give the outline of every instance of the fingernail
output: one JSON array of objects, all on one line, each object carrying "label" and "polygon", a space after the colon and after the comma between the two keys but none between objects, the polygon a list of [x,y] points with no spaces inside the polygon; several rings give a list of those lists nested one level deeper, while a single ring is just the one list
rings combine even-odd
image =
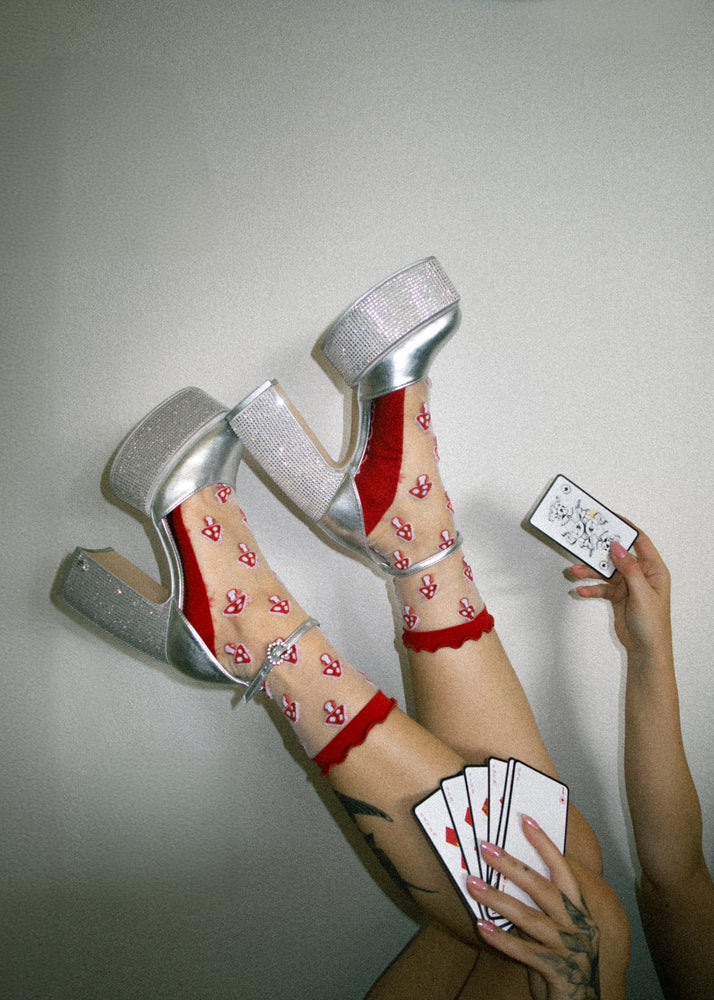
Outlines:
[{"label": "fingernail", "polygon": [[525,814],[522,814],[522,819],[523,823],[529,827],[534,830],[539,830],[540,828],[539,826],[533,818]]},{"label": "fingernail", "polygon": [[611,553],[615,555],[616,558],[621,559],[625,558],[627,555],[627,551],[622,545],[619,541],[613,540],[610,545],[610,549]]},{"label": "fingernail", "polygon": [[479,891],[483,891],[488,889],[488,884],[480,878],[473,876],[468,876],[467,881],[468,885],[475,889]]},{"label": "fingernail", "polygon": [[480,931],[486,934],[492,935],[496,933],[496,928],[494,924],[486,921],[481,920],[477,920],[477,925]]},{"label": "fingernail", "polygon": [[482,853],[492,857],[496,858],[500,857],[502,852],[500,848],[493,844],[489,842],[482,842],[481,847]]}]

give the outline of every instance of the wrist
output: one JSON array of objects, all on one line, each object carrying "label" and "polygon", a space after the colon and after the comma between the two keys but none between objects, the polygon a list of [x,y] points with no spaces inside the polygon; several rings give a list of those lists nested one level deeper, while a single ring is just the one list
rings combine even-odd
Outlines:
[{"label": "wrist", "polygon": [[643,617],[640,621],[636,616],[633,621],[626,622],[625,633],[621,637],[628,654],[650,659],[664,659],[672,657],[672,636],[671,621],[668,615]]},{"label": "wrist", "polygon": [[671,632],[668,628],[651,635],[632,639],[626,646],[628,660],[637,663],[671,663],[673,659],[673,648]]},{"label": "wrist", "polygon": [[651,678],[658,675],[670,676],[674,671],[674,660],[671,648],[665,648],[661,646],[648,647],[642,646],[637,646],[627,650],[627,657],[628,675],[634,674]]}]

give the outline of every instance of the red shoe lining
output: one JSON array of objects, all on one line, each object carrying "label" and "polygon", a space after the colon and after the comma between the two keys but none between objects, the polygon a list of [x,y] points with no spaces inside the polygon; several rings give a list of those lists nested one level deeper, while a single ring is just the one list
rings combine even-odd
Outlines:
[{"label": "red shoe lining", "polygon": [[372,402],[370,435],[362,462],[355,478],[355,485],[361,502],[366,535],[370,534],[394,501],[398,486],[403,454],[403,433],[405,388],[377,398]]},{"label": "red shoe lining", "polygon": [[184,615],[210,650],[215,656],[215,634],[208,595],[188,532],[182,517],[180,505],[168,515],[168,522],[181,559],[184,577],[184,597],[182,610]]}]

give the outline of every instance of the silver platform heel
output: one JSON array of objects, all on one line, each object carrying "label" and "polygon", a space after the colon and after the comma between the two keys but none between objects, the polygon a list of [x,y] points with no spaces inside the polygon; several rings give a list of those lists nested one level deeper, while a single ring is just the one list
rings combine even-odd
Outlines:
[{"label": "silver platform heel", "polygon": [[242,683],[224,669],[182,613],[184,584],[180,558],[165,519],[171,511],[199,489],[214,483],[234,484],[244,447],[230,427],[228,410],[198,388],[188,388],[180,391],[153,410],[130,434],[116,456],[108,477],[113,494],[149,518],[159,536],[170,572],[170,590],[165,589],[112,549],[96,550],[76,549],[63,576],[61,598],[80,614],[126,644],[201,679],[221,682]]},{"label": "silver platform heel", "polygon": [[394,576],[421,572],[459,547],[460,535],[454,546],[404,570],[396,570],[368,544],[361,505],[354,481],[370,435],[371,400],[424,379],[436,354],[457,329],[460,319],[459,296],[436,258],[430,257],[394,274],[362,296],[330,327],[319,347],[349,386],[357,389],[358,425],[355,442],[348,458],[339,465],[330,458],[275,380],[262,384],[234,410],[229,423],[254,458],[278,486],[322,531],[351,551],[367,555],[384,570]]}]

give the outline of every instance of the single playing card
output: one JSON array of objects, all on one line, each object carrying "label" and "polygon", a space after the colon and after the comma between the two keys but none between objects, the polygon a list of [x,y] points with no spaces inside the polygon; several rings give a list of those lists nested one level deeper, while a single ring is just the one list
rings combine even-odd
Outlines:
[{"label": "single playing card", "polygon": [[[522,828],[522,817],[524,813],[532,817],[562,853],[565,849],[568,803],[568,787],[521,762],[509,761],[509,778],[504,794],[504,804],[499,844],[505,851],[548,879],[549,870],[535,849],[526,838]],[[538,908],[529,895],[504,876],[498,875],[494,882],[495,887],[531,906]]]},{"label": "single playing card", "polygon": [[465,776],[462,773],[442,781],[441,788],[445,798],[456,834],[469,874],[481,877],[481,867],[477,849],[469,799]]},{"label": "single playing card", "polygon": [[489,792],[489,768],[485,766],[467,766],[464,772],[467,788],[476,849],[480,870],[473,873],[486,880],[487,870],[480,853],[481,843],[488,838]]},{"label": "single playing card", "polygon": [[[482,871],[481,860],[475,836],[467,787],[464,772],[442,781],[441,786],[467,869],[469,874],[482,878]],[[476,903],[481,917],[486,919],[486,912],[484,907]]]},{"label": "single playing card", "polygon": [[609,553],[611,541],[618,541],[629,550],[637,538],[639,532],[563,475],[557,475],[530,517],[528,523],[557,543],[580,562],[592,568],[609,580],[616,572]]},{"label": "single playing card", "polygon": [[466,886],[468,871],[454,827],[446,800],[440,787],[424,800],[415,806],[413,810],[415,817],[428,837],[452,880],[473,914],[478,918],[482,917],[481,908],[475,899],[471,897]]},{"label": "single playing card", "polygon": [[[496,844],[498,839],[508,767],[508,762],[495,758],[490,758],[488,762],[489,778],[489,799],[487,829],[487,838],[489,842]],[[491,880],[491,869],[487,867],[486,882]]]},{"label": "single playing card", "polygon": [[499,846],[502,846],[505,835],[508,817],[507,804],[510,796],[513,774],[513,770],[517,761],[511,757],[506,763],[505,776],[502,787],[499,818],[498,819],[498,826],[494,837],[491,842]]},{"label": "single playing card", "polygon": [[[488,838],[489,796],[489,766],[468,766],[464,771],[469,803],[469,812],[475,847],[475,854],[478,864],[478,870],[474,869],[471,873],[486,881],[491,869],[487,867],[481,855],[481,843]],[[508,930],[511,925],[509,921],[484,907],[480,907],[483,919],[490,920],[503,929]],[[500,811],[500,802],[496,802],[496,811]]]}]

